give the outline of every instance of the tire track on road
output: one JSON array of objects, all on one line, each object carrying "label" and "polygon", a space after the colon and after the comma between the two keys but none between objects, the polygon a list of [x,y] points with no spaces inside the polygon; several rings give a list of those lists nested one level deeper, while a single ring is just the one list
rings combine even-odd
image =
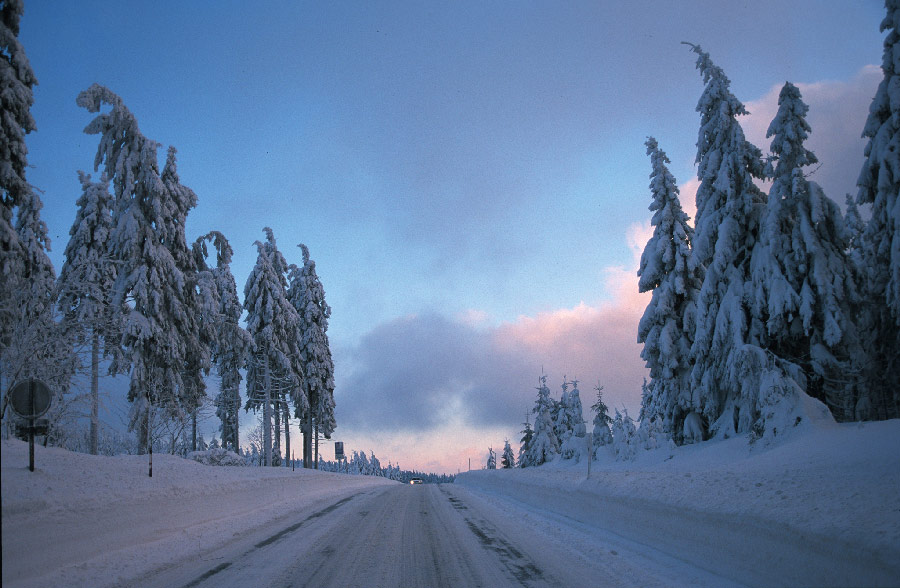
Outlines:
[{"label": "tire track on road", "polygon": [[442,485],[439,490],[447,498],[451,505],[463,518],[467,527],[476,538],[481,546],[488,551],[493,551],[507,571],[520,585],[527,587],[535,585],[547,586],[549,580],[542,569],[509,541],[492,525],[483,519],[468,515],[469,509],[459,498],[450,494]]},{"label": "tire track on road", "polygon": [[[233,559],[242,559],[254,552],[278,541],[288,535],[297,531],[309,522],[333,512],[337,509],[356,498],[360,494],[355,494],[344,498],[308,516],[300,522],[291,525],[257,543],[251,548],[245,551],[239,556]],[[182,586],[182,588],[195,588],[219,573],[231,567],[233,561],[224,562],[205,572],[190,582]]]}]

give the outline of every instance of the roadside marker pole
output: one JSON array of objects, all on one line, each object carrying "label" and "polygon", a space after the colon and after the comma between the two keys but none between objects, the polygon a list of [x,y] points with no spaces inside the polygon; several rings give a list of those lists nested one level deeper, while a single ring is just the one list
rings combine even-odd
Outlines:
[{"label": "roadside marker pole", "polygon": [[587,479],[590,479],[591,469],[591,463],[593,459],[592,450],[593,449],[592,444],[592,433],[588,433],[586,436],[587,440],[588,452],[588,462],[587,475]]}]

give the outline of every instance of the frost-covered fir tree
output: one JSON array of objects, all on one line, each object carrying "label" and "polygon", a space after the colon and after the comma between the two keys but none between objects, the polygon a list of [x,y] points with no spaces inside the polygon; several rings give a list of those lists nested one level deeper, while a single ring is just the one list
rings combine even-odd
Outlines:
[{"label": "frost-covered fir tree", "polygon": [[334,415],[334,369],[327,334],[328,320],[332,311],[325,301],[324,290],[316,272],[315,262],[310,259],[308,248],[301,243],[300,247],[303,257],[303,267],[291,266],[289,274],[290,280],[288,299],[296,310],[299,319],[298,332],[303,370],[301,380],[301,393],[309,399],[310,412],[298,408],[297,417],[301,419],[305,432],[304,455],[305,463],[310,464],[312,449],[309,440],[321,433],[329,440],[336,426]]},{"label": "frost-covered fir tree", "polygon": [[526,421],[524,424],[525,428],[522,432],[523,436],[520,440],[520,447],[517,461],[520,468],[528,467],[534,465],[530,461],[530,450],[533,439],[533,431],[526,415]]},{"label": "frost-covered fir tree", "polygon": [[654,231],[643,252],[638,272],[640,292],[652,291],[652,297],[640,321],[638,329],[638,343],[645,344],[641,355],[650,371],[654,392],[652,396],[653,406],[642,405],[642,421],[648,416],[661,419],[664,429],[678,438],[684,416],[694,408],[690,385],[691,363],[690,352],[693,335],[696,328],[695,305],[701,284],[696,269],[690,267],[692,228],[688,223],[689,217],[682,210],[676,181],[665,165],[670,162],[664,151],[659,149],[657,141],[651,137],[645,143],[651,162],[650,187],[652,202],[649,208],[654,213],[651,221]]},{"label": "frost-covered fir tree", "polygon": [[213,349],[218,335],[218,293],[209,288],[200,287],[206,275],[200,272],[195,255],[188,243],[185,232],[188,212],[197,205],[197,198],[193,191],[181,183],[177,169],[176,148],[169,146],[166,161],[160,178],[165,188],[160,205],[161,213],[155,224],[184,279],[181,289],[182,304],[187,313],[183,320],[186,326],[182,336],[185,346],[183,373],[183,388],[178,402],[184,415],[192,418],[194,432],[197,427],[197,413],[206,397],[204,376],[209,374],[212,364]]},{"label": "frost-covered fir tree", "polygon": [[[239,413],[241,406],[239,388],[242,377],[239,369],[245,366],[252,341],[248,333],[239,324],[242,308],[237,292],[236,282],[230,268],[233,250],[224,235],[215,230],[197,239],[193,246],[195,259],[201,274],[201,280],[210,292],[205,298],[216,303],[214,307],[207,310],[206,315],[213,316],[216,323],[216,339],[214,347],[214,361],[220,381],[219,392],[215,399],[216,413],[221,422],[222,447],[236,451],[239,446]],[[209,242],[216,251],[216,264],[212,268],[206,263]]]},{"label": "frost-covered fir tree", "polygon": [[6,327],[14,338],[11,345],[0,354],[6,379],[10,385],[19,380],[32,377],[40,379],[60,395],[66,390],[75,364],[71,348],[55,317],[55,271],[47,253],[50,247],[47,228],[40,215],[43,204],[35,191],[25,191],[16,212],[15,229],[19,245],[18,252],[19,256],[8,282],[14,289],[5,304],[10,304],[3,313],[9,322]]},{"label": "frost-covered fir tree", "polygon": [[209,369],[209,345],[211,333],[198,321],[201,303],[196,288],[196,269],[184,235],[187,212],[196,205],[196,194],[179,183],[174,150],[170,148],[164,170],[160,175],[157,158],[159,144],[142,135],[133,115],[118,96],[103,86],[95,84],[78,95],[77,104],[97,114],[103,104],[111,105],[111,111],[97,115],[85,129],[85,133],[101,135],[94,164],[96,171],[103,164],[108,181],[112,182],[115,201],[111,253],[117,264],[118,271],[112,307],[123,310],[121,349],[111,365],[114,371],[130,371],[131,379],[128,397],[132,404],[130,427],[138,432],[140,452],[147,451],[151,406],[161,407],[170,418],[179,420],[194,412],[205,395],[201,371]]},{"label": "frost-covered fir tree", "polygon": [[570,428],[569,434],[565,440],[561,442],[561,448],[560,453],[565,459],[576,458],[576,460],[580,460],[581,455],[587,451],[586,442],[586,427],[583,416],[583,406],[580,397],[580,393],[577,380],[571,381],[572,387],[568,394],[567,409],[567,421]]},{"label": "frost-covered fir tree", "polygon": [[817,184],[806,179],[803,168],[817,162],[816,156],[803,145],[811,129],[805,119],[808,109],[795,85],[786,82],[780,93],[778,111],[767,132],[771,139],[772,158],[766,168],[767,174],[773,180],[759,238],[752,257],[754,316],[765,321],[765,331],[760,339],[765,348],[777,357],[796,365],[802,370],[808,394],[825,402],[838,419],[852,419],[855,405],[853,369],[849,357],[859,357],[859,343],[853,318],[859,311],[859,301],[847,253],[848,245],[840,209]]},{"label": "frost-covered fir tree", "polygon": [[871,103],[863,134],[868,140],[865,150],[865,160],[857,182],[859,189],[857,200],[860,205],[869,205],[871,215],[863,233],[861,247],[866,272],[864,277],[868,325],[872,330],[867,342],[869,369],[865,375],[870,393],[864,400],[867,406],[860,406],[860,416],[867,418],[897,418],[900,414],[900,0],[885,0],[887,13],[881,24],[881,31],[886,31],[882,64],[884,76]]},{"label": "frost-covered fir tree", "polygon": [[629,460],[635,457],[637,445],[637,431],[631,418],[628,414],[627,410],[624,410],[624,415],[616,409],[612,425],[613,448],[614,448],[617,460]]},{"label": "frost-covered fir tree", "polygon": [[551,413],[554,404],[550,396],[550,391],[546,384],[546,376],[542,375],[539,380],[538,395],[533,412],[535,416],[535,421],[532,440],[526,458],[528,465],[533,466],[538,466],[553,459],[559,452],[559,442],[554,432],[553,421]]},{"label": "frost-covered fir tree", "polygon": [[42,202],[36,191],[28,184],[25,173],[28,164],[25,135],[37,129],[30,111],[33,100],[32,88],[37,82],[24,50],[18,39],[19,25],[24,9],[21,0],[6,1],[0,10],[0,78],[3,89],[0,105],[0,238],[0,387],[6,388],[22,378],[37,377],[45,381],[52,389],[61,391],[67,386],[72,364],[68,346],[59,332],[53,313],[55,273],[47,255],[50,245],[46,227],[40,216]]},{"label": "frost-covered fir tree", "polygon": [[569,383],[564,376],[564,380],[561,386],[561,396],[559,401],[553,404],[551,411],[553,423],[553,431],[558,441],[561,452],[566,443],[573,433],[573,423],[571,419],[570,402]]},{"label": "frost-covered fir tree", "polygon": [[[253,349],[248,361],[247,384],[248,397],[245,409],[263,410],[263,426],[264,442],[263,453],[265,465],[272,465],[272,433],[273,383],[276,379],[282,378],[289,381],[292,389],[300,388],[299,375],[302,371],[302,366],[299,362],[300,354],[298,332],[299,318],[295,309],[287,299],[286,291],[287,283],[286,278],[287,264],[277,247],[272,230],[266,226],[265,231],[267,238],[265,243],[257,241],[258,257],[244,288],[244,308],[247,312],[247,330],[253,340]],[[308,400],[305,394],[294,394],[295,408],[299,413],[308,409]]]},{"label": "frost-covered fir tree", "polygon": [[0,142],[4,147],[0,155],[0,279],[0,347],[0,359],[6,363],[3,353],[9,345],[15,323],[13,311],[20,306],[15,299],[23,279],[22,252],[14,222],[14,211],[32,191],[27,181],[25,171],[28,165],[25,135],[37,129],[30,111],[33,101],[33,87],[37,82],[24,50],[18,39],[20,20],[25,9],[22,0],[7,0],[0,12],[0,78],[4,90],[0,108]]},{"label": "frost-covered fir tree", "polygon": [[[712,433],[725,437],[750,430],[760,418],[761,374],[767,362],[765,354],[757,345],[765,326],[753,314],[746,285],[750,282],[750,257],[758,237],[760,219],[765,209],[765,196],[753,182],[764,174],[760,150],[746,140],[736,117],[748,113],[743,105],[731,92],[729,79],[700,47],[691,45],[698,55],[697,66],[706,85],[696,108],[701,116],[697,156],[699,186],[696,197],[697,211],[690,269],[703,279],[697,303],[697,325],[691,348],[692,370],[691,377],[692,393],[690,411],[702,414]],[[790,388],[779,384],[776,389]]]},{"label": "frost-covered fir tree", "polygon": [[65,258],[58,282],[58,304],[62,317],[64,331],[75,345],[90,345],[91,410],[89,451],[96,456],[99,448],[99,382],[101,343],[117,345],[120,334],[115,323],[116,313],[110,305],[117,274],[116,265],[108,252],[112,231],[112,198],[105,175],[97,182],[92,182],[90,175],[79,172],[82,194],[77,203],[78,208],[65,252]]},{"label": "frost-covered fir tree", "polygon": [[612,444],[613,439],[610,427],[612,419],[609,415],[607,406],[603,400],[602,394],[604,387],[599,384],[594,388],[597,392],[597,401],[590,407],[594,413],[593,424],[592,439],[594,455],[599,447]]},{"label": "frost-covered fir tree", "polygon": [[486,465],[487,470],[496,470],[496,454],[492,448],[488,448],[488,455]]},{"label": "frost-covered fir tree", "polygon": [[508,439],[506,439],[501,459],[501,464],[503,469],[509,469],[515,467],[515,456],[511,447]]}]

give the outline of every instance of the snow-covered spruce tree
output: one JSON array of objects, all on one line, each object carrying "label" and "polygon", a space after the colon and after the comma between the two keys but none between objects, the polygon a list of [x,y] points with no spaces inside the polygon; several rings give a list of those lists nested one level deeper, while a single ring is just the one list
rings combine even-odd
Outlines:
[{"label": "snow-covered spruce tree", "polygon": [[192,425],[191,450],[196,449],[198,412],[206,398],[204,375],[208,375],[212,364],[213,347],[217,336],[218,314],[218,295],[214,288],[205,287],[209,276],[199,271],[194,254],[188,244],[185,232],[187,215],[198,199],[191,189],[181,184],[177,170],[176,149],[170,145],[160,180],[164,187],[160,218],[154,222],[163,243],[171,253],[176,265],[184,277],[181,293],[184,308],[188,310],[185,317],[186,329],[184,361],[178,418],[190,420]]},{"label": "snow-covered spruce tree", "polygon": [[[246,409],[263,410],[263,421],[264,445],[263,449],[264,465],[272,465],[272,429],[273,379],[284,378],[288,380],[292,389],[301,388],[298,374],[302,374],[298,333],[299,318],[296,311],[287,299],[286,292],[287,282],[285,276],[287,264],[277,247],[272,229],[266,227],[264,231],[267,237],[265,244],[257,241],[258,257],[244,288],[244,308],[247,312],[247,330],[253,342],[253,350],[248,360]],[[308,400],[305,394],[294,394],[295,410],[302,411],[308,410]]]},{"label": "snow-covered spruce tree", "polygon": [[85,128],[85,133],[101,135],[94,165],[96,170],[104,164],[105,175],[112,184],[115,201],[111,253],[118,270],[112,305],[123,312],[121,347],[115,356],[110,369],[116,373],[130,371],[131,379],[128,397],[132,405],[130,427],[139,433],[139,452],[147,451],[151,406],[161,407],[170,419],[183,420],[197,408],[205,394],[201,372],[209,368],[209,333],[199,321],[201,303],[196,286],[196,270],[184,233],[187,214],[196,204],[196,195],[178,180],[174,149],[170,148],[163,174],[159,172],[157,153],[159,145],[142,134],[133,115],[118,96],[103,86],[95,84],[78,95],[77,104],[97,114],[103,104],[111,105],[111,111],[97,115]]},{"label": "snow-covered spruce tree", "polygon": [[767,132],[771,139],[772,158],[766,168],[767,174],[773,180],[759,238],[752,255],[754,316],[765,320],[766,330],[762,339],[766,348],[777,357],[799,366],[806,381],[806,393],[828,404],[836,419],[852,420],[856,402],[854,372],[848,358],[859,357],[859,342],[853,318],[860,310],[853,273],[847,255],[848,243],[840,209],[817,184],[806,179],[803,168],[817,162],[816,156],[803,145],[811,129],[805,119],[808,109],[795,85],[786,82],[779,96],[779,109]]},{"label": "snow-covered spruce tree", "polygon": [[[4,304],[8,305],[2,313],[8,322],[5,326],[10,335],[9,346],[0,353],[3,375],[9,386],[25,378],[37,378],[45,382],[61,399],[68,386],[75,367],[75,357],[70,344],[55,317],[56,274],[47,254],[50,244],[46,226],[40,215],[43,204],[35,191],[25,191],[16,211],[15,228],[18,244],[18,259],[7,283],[14,287]],[[57,403],[50,415],[51,425],[61,404]]]},{"label": "snow-covered spruce tree", "polygon": [[533,412],[535,416],[535,421],[533,434],[526,460],[529,466],[538,466],[553,459],[559,452],[559,443],[554,431],[551,413],[554,404],[550,396],[549,389],[546,384],[546,376],[542,375],[539,380],[538,395]]},{"label": "snow-covered spruce tree", "polygon": [[[729,90],[730,82],[724,73],[700,47],[691,45],[706,87],[696,107],[701,116],[697,156],[699,185],[696,196],[697,214],[689,269],[703,279],[696,307],[697,327],[692,341],[691,411],[702,414],[711,433],[725,438],[764,425],[761,397],[769,404],[796,387],[786,378],[776,379],[785,370],[758,346],[766,328],[763,322],[753,315],[749,291],[751,254],[758,238],[760,220],[765,210],[765,197],[753,181],[763,176],[763,167],[760,150],[746,140],[736,117],[748,113],[743,105]],[[772,380],[762,389],[763,375]]]},{"label": "snow-covered spruce tree", "polygon": [[496,465],[496,454],[492,448],[488,448],[488,456],[486,464],[486,469],[493,470],[497,469]]},{"label": "snow-covered spruce tree", "polygon": [[870,205],[871,216],[865,228],[861,244],[866,272],[864,276],[871,337],[867,337],[868,367],[866,377],[869,394],[863,401],[867,406],[860,406],[860,416],[867,418],[900,418],[900,0],[885,0],[887,13],[881,24],[881,31],[888,31],[884,44],[882,67],[884,76],[871,103],[863,134],[869,140],[865,148],[865,160],[857,182],[859,189],[857,200],[860,205]]},{"label": "snow-covered spruce tree", "polygon": [[66,389],[73,364],[69,346],[59,330],[53,314],[55,281],[55,272],[47,255],[50,245],[46,227],[39,214],[43,206],[39,195],[27,182],[25,171],[28,164],[25,135],[37,129],[30,111],[33,100],[32,88],[37,82],[22,45],[18,42],[19,22],[24,10],[21,0],[3,2],[0,12],[0,78],[3,90],[0,100],[0,229],[0,386],[6,388],[22,378],[36,377],[45,381],[59,395]]},{"label": "snow-covered spruce tree", "polygon": [[642,254],[638,272],[640,292],[652,291],[652,297],[640,321],[638,329],[638,343],[645,344],[641,355],[650,371],[653,389],[653,406],[642,405],[641,419],[661,419],[664,430],[680,442],[680,430],[685,415],[696,408],[692,399],[690,382],[691,366],[690,352],[693,334],[696,328],[695,305],[701,284],[696,268],[690,268],[692,229],[688,223],[689,218],[680,205],[678,184],[666,166],[669,160],[654,138],[650,137],[645,144],[651,160],[650,188],[652,200],[649,209],[654,212],[651,221],[654,231]]},{"label": "snow-covered spruce tree", "polygon": [[[248,332],[239,325],[242,307],[238,298],[236,282],[230,268],[233,250],[224,235],[217,231],[213,231],[197,239],[193,246],[194,256],[201,275],[201,281],[210,292],[204,299],[217,301],[216,307],[208,310],[206,314],[215,316],[217,333],[214,348],[214,361],[220,380],[219,392],[215,399],[216,413],[221,422],[222,447],[236,451],[239,447],[239,412],[241,407],[240,388],[241,376],[240,369],[246,365],[248,353],[251,347],[251,340]],[[216,263],[214,268],[206,264],[209,242],[216,250]]]},{"label": "snow-covered spruce tree", "polygon": [[520,468],[528,467],[535,464],[530,463],[530,450],[533,438],[533,431],[526,415],[526,419],[525,428],[522,432],[523,436],[520,440],[520,445],[517,463]]},{"label": "snow-covered spruce tree", "polygon": [[[561,386],[561,396],[559,401],[554,404],[551,413],[553,424],[553,431],[558,441],[561,453],[563,448],[573,432],[573,424],[570,419],[571,419],[569,392],[569,383],[564,375],[564,380]],[[563,455],[564,458],[571,457]]]},{"label": "snow-covered spruce tree", "polygon": [[629,460],[634,458],[636,454],[637,442],[637,432],[632,419],[628,414],[627,410],[624,410],[624,416],[616,408],[612,426],[613,448],[614,448],[617,460]]},{"label": "snow-covered spruce tree", "polygon": [[579,461],[581,456],[588,451],[586,444],[586,427],[583,415],[583,406],[580,397],[580,393],[577,380],[571,381],[572,387],[568,394],[567,411],[567,421],[570,427],[568,437],[561,444],[561,455],[567,459],[574,458]]},{"label": "snow-covered spruce tree", "polygon": [[597,401],[590,407],[594,413],[592,436],[593,450],[595,457],[598,448],[602,446],[609,445],[613,442],[612,433],[610,427],[612,419],[609,415],[607,406],[603,400],[602,394],[604,387],[598,383],[597,387],[593,388],[597,391]]},{"label": "snow-covered spruce tree", "polygon": [[33,101],[33,87],[37,82],[24,50],[18,39],[20,19],[24,11],[23,1],[19,0],[7,0],[0,9],[0,81],[4,90],[0,98],[0,179],[0,279],[0,359],[4,368],[0,375],[8,375],[8,360],[5,354],[17,325],[17,310],[21,306],[16,299],[24,279],[23,255],[14,223],[14,212],[29,195],[32,190],[26,179],[27,157],[26,134],[36,130],[35,122],[30,111]]},{"label": "snow-covered spruce tree", "polygon": [[59,310],[61,314],[64,332],[76,346],[88,345],[90,349],[90,393],[91,409],[89,443],[89,453],[96,455],[99,450],[99,382],[101,343],[116,345],[120,336],[115,321],[117,314],[111,307],[111,298],[117,275],[116,265],[109,254],[109,244],[113,229],[112,200],[105,175],[97,182],[91,182],[91,176],[79,171],[82,194],[77,203],[78,208],[65,252],[65,258],[57,286]]},{"label": "snow-covered spruce tree", "polygon": [[[310,259],[308,248],[300,243],[304,263],[302,269],[291,265],[288,299],[297,311],[300,322],[298,332],[303,370],[300,393],[309,399],[310,412],[298,409],[296,416],[302,420],[304,432],[304,463],[310,463],[312,448],[307,440],[321,433],[329,440],[336,426],[334,418],[334,369],[327,334],[328,320],[332,311],[325,301],[324,289],[316,273],[315,262]],[[303,406],[295,402],[295,406]]]},{"label": "snow-covered spruce tree", "polygon": [[511,447],[508,439],[506,439],[501,459],[501,464],[503,469],[509,469],[515,467],[515,456]]}]

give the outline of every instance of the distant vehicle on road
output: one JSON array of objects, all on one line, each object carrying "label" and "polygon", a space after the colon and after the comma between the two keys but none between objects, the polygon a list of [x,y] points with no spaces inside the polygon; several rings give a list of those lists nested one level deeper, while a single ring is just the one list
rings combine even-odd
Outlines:
[{"label": "distant vehicle on road", "polygon": [[421,478],[415,477],[413,478],[411,478],[409,482],[411,484],[423,484],[423,480]]}]

